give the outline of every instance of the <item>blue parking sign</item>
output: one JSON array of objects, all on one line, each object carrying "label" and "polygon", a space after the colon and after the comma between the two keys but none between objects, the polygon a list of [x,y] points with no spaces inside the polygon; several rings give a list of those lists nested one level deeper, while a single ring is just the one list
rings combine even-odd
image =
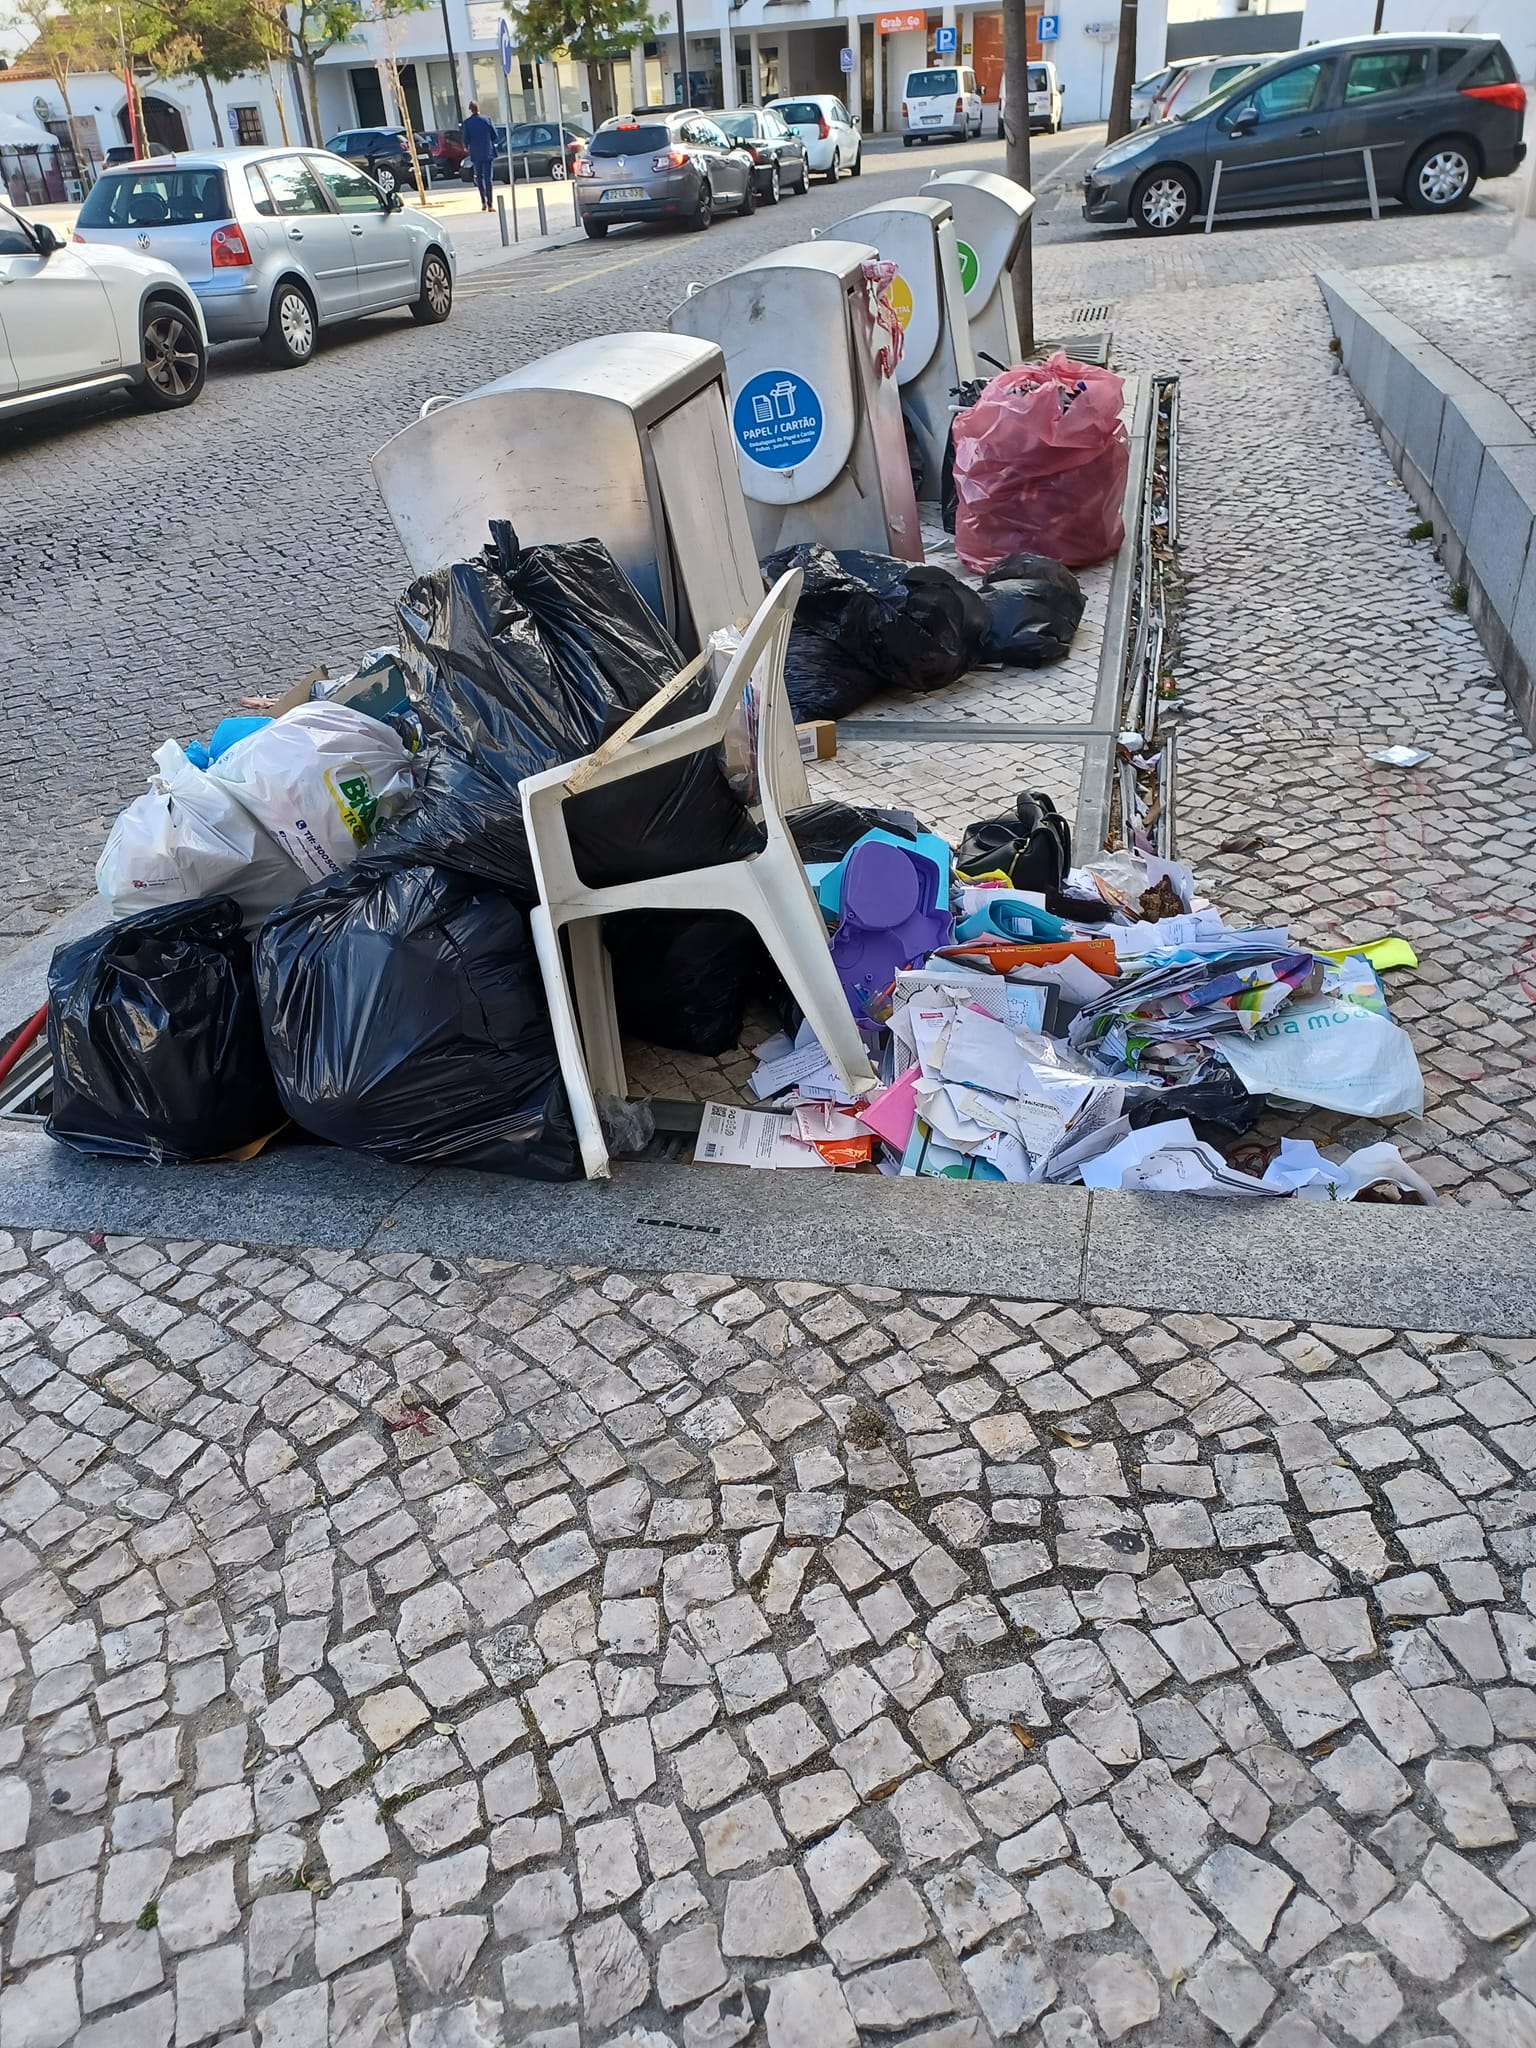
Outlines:
[{"label": "blue parking sign", "polygon": [[1058,40],[1060,33],[1060,15],[1053,13],[1041,13],[1036,34],[1041,43]]},{"label": "blue parking sign", "polygon": [[952,26],[941,26],[935,31],[934,46],[937,55],[953,55],[957,48],[957,29]]}]

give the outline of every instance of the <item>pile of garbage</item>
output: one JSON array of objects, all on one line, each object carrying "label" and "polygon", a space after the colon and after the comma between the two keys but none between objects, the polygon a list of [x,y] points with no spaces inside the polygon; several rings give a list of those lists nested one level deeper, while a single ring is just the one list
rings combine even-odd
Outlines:
[{"label": "pile of garbage", "polygon": [[823,806],[821,847],[841,826],[845,843],[836,859],[807,861],[841,981],[881,1082],[875,1092],[851,1101],[805,1025],[760,1044],[751,1087],[764,1108],[707,1105],[697,1158],[758,1167],[872,1169],[895,1175],[1238,1195],[1435,1202],[1434,1192],[1389,1143],[1332,1160],[1307,1141],[1286,1140],[1260,1176],[1237,1169],[1203,1132],[1248,1132],[1272,1100],[1377,1119],[1421,1114],[1424,1086],[1410,1039],[1389,1017],[1378,964],[1415,964],[1402,940],[1332,954],[1298,946],[1284,926],[1234,930],[1199,894],[1191,869],[1148,852],[1108,852],[1074,866],[1067,825],[1044,792],[1022,794],[1010,815],[976,822],[956,850],[913,820]]}]

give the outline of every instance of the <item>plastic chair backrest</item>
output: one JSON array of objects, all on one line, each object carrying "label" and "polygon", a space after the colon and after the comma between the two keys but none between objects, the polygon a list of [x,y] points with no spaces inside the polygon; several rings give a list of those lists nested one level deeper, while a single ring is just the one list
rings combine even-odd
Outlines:
[{"label": "plastic chair backrest", "polygon": [[755,746],[759,799],[765,827],[771,837],[788,837],[780,775],[785,746],[794,749],[793,718],[784,683],[784,669],[795,608],[803,581],[803,571],[791,570],[775,583],[752,621],[726,673],[725,683],[752,681],[757,707]]}]

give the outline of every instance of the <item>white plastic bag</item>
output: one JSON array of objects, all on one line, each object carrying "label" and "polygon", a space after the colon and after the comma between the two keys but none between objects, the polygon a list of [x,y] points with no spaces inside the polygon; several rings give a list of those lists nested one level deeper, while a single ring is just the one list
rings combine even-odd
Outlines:
[{"label": "white plastic bag", "polygon": [[176,742],[167,740],[154,756],[158,774],[148,790],[125,808],[113,824],[96,866],[97,887],[116,919],[171,903],[212,895],[232,896],[241,906],[249,929],[304,888],[305,877],[228,790],[192,764]]},{"label": "white plastic bag", "polygon": [[1217,1047],[1249,1093],[1263,1093],[1360,1116],[1422,1115],[1424,1105],[1423,1080],[1410,1038],[1392,1019],[1349,1002],[1324,996],[1292,1000],[1248,1037],[1224,1033]]},{"label": "white plastic bag", "polygon": [[208,770],[272,836],[309,879],[322,879],[345,868],[372,836],[376,819],[388,817],[403,806],[413,791],[407,750],[393,731],[377,719],[344,706],[322,701],[303,703],[231,747]]}]

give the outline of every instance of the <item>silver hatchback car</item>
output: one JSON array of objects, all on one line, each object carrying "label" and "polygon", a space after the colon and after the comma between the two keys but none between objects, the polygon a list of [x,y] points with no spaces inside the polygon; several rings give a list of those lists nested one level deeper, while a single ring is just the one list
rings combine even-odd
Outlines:
[{"label": "silver hatchback car", "polygon": [[348,161],[324,151],[286,148],[196,151],[116,166],[104,172],[81,206],[72,238],[77,242],[114,244],[166,261],[179,271],[198,299],[211,342],[259,338],[267,360],[280,367],[298,366],[311,358],[319,326],[405,305],[420,323],[441,323],[451,311],[457,263],[446,227],[381,189]]}]

